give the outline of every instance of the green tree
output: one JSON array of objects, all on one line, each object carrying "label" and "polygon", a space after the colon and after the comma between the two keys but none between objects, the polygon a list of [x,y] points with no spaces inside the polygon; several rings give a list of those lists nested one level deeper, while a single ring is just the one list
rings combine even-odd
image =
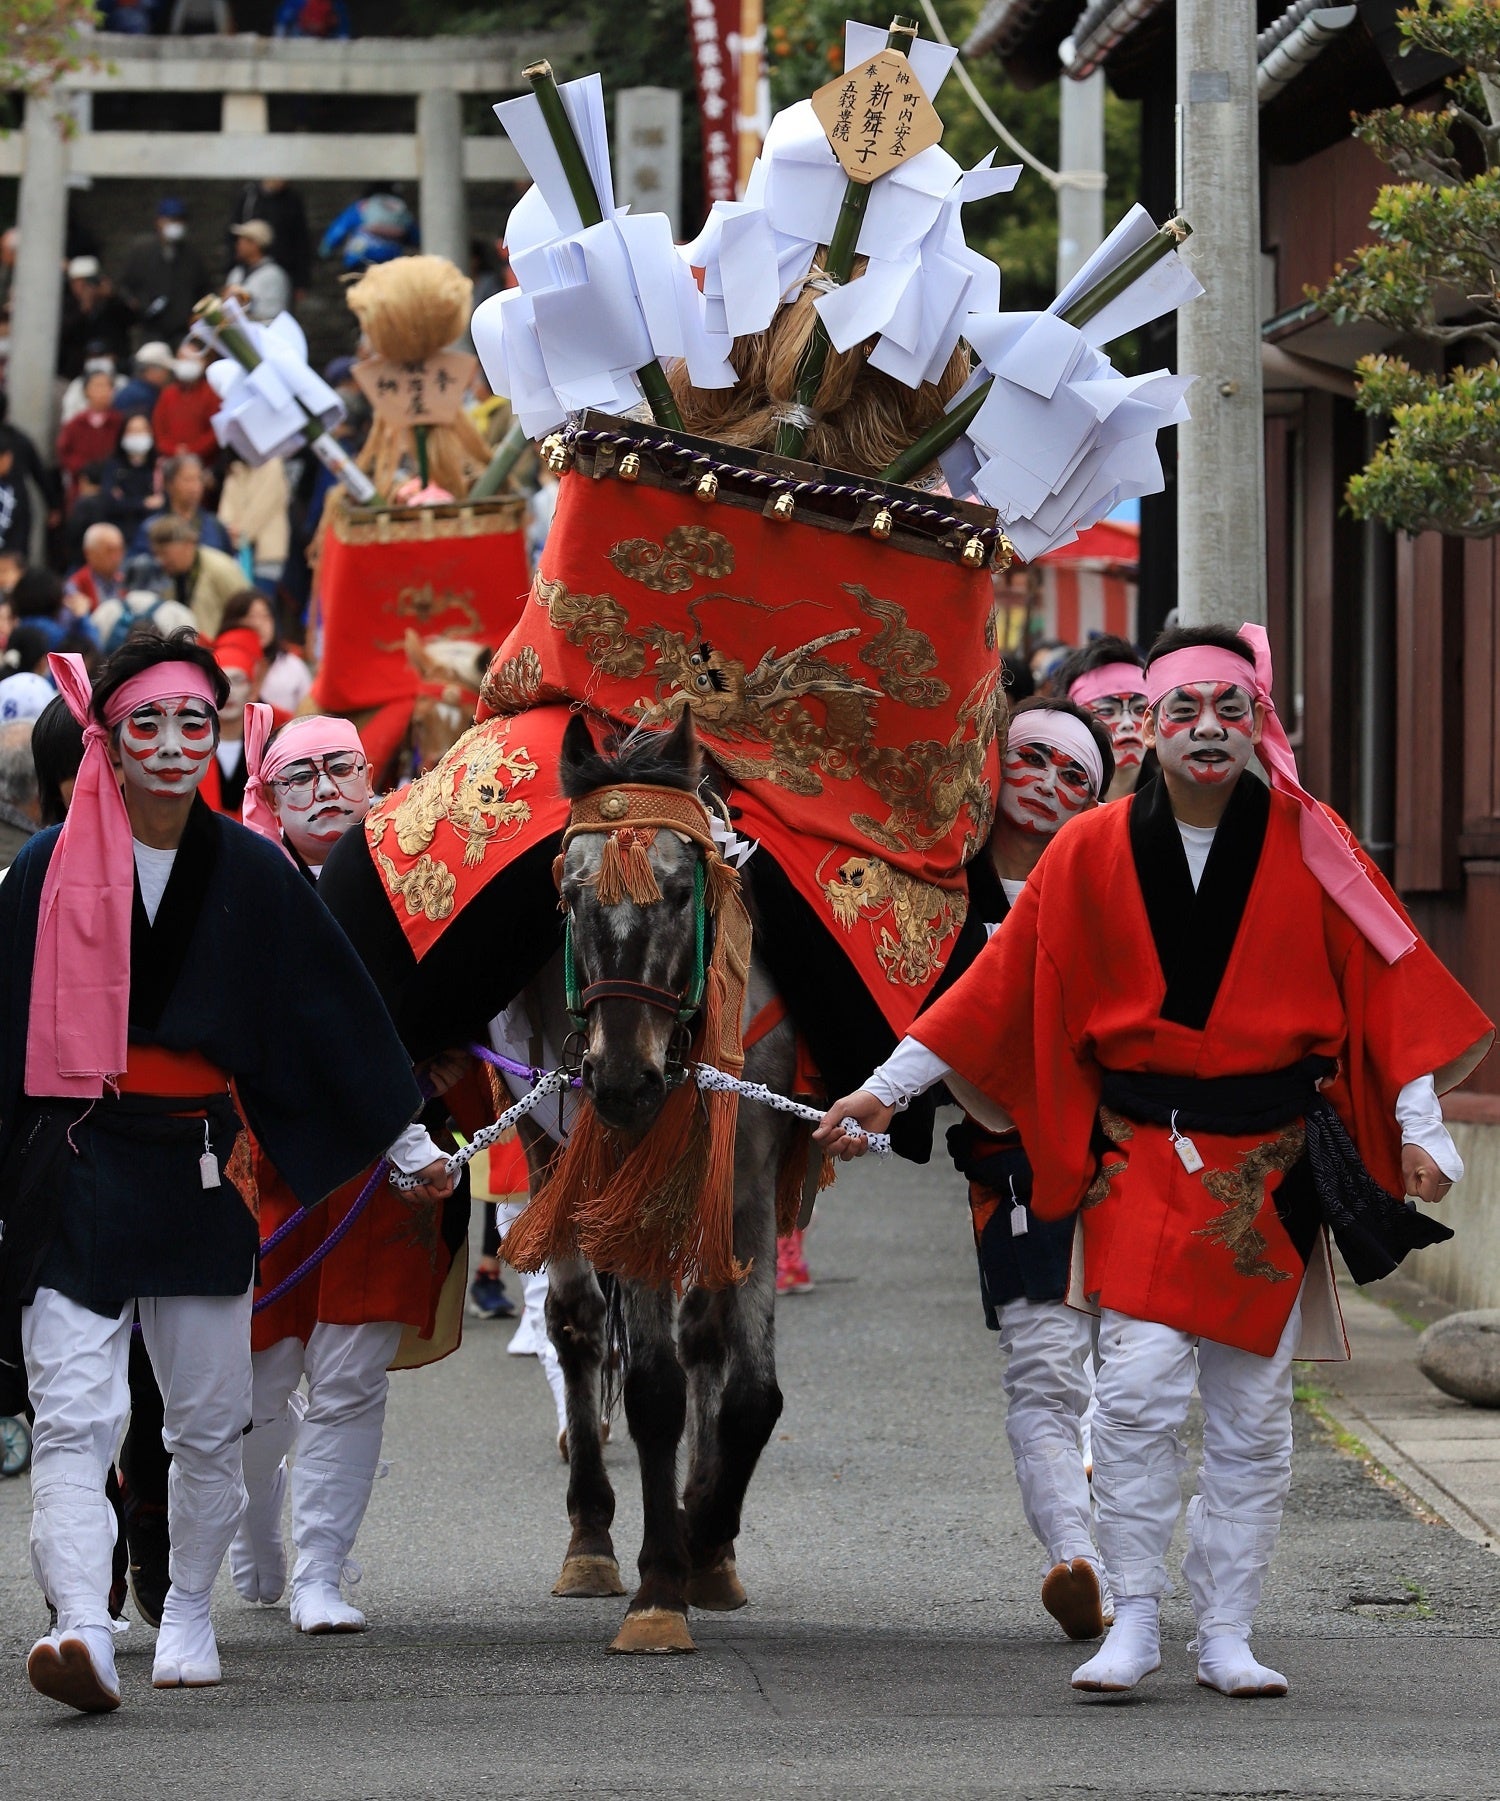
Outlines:
[{"label": "green tree", "polygon": [[0,131],[10,126],[14,95],[46,94],[61,77],[97,61],[87,35],[97,22],[94,0],[0,0]]},{"label": "green tree", "polygon": [[1346,496],[1352,513],[1413,534],[1431,530],[1480,539],[1500,532],[1500,179],[1500,4],[1490,0],[1419,0],[1398,18],[1406,45],[1443,54],[1462,65],[1436,110],[1395,106],[1363,117],[1355,132],[1401,179],[1381,189],[1369,223],[1376,238],[1342,265],[1326,289],[1308,291],[1340,323],[1364,319],[1431,346],[1434,364],[1465,353],[1489,358],[1440,373],[1420,369],[1399,355],[1366,356],[1357,366],[1357,404],[1367,413],[1389,417],[1390,432],[1364,470],[1350,480]]}]

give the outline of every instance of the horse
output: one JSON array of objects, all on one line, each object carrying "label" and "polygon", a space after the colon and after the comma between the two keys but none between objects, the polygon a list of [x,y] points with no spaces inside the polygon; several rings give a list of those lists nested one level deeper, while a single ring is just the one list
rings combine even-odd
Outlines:
[{"label": "horse", "polygon": [[[600,1423],[607,1364],[618,1354],[625,1419],[638,1453],[644,1512],[638,1583],[611,1651],[670,1653],[696,1650],[687,1622],[688,1607],[727,1612],[747,1604],[734,1553],[748,1482],[784,1407],[775,1367],[774,1320],[778,1183],[807,1153],[808,1127],[785,1114],[746,1102],[738,1112],[733,1149],[733,1251],[744,1279],[713,1290],[691,1285],[677,1302],[671,1286],[618,1279],[608,1307],[599,1272],[581,1255],[551,1261],[546,1318],[566,1381],[569,1542],[554,1594],[568,1599],[625,1595],[610,1531],[615,1501],[602,1456]],[[658,901],[601,900],[599,877],[608,839],[596,831],[569,839],[555,871],[571,940],[582,1025],[570,1013],[557,959],[525,991],[525,1006],[544,1043],[562,1046],[576,1031],[582,1094],[619,1144],[638,1143],[651,1131],[674,1084],[694,1079],[684,1069],[680,1002],[692,979],[704,848],[685,835],[663,828],[648,845]],[[715,807],[715,778],[694,737],[690,712],[668,733],[634,734],[610,754],[597,749],[582,716],[574,716],[563,739],[560,775],[570,801],[627,783],[698,796]],[[746,1051],[745,1078],[789,1094],[796,1076],[796,1040],[752,941],[743,1019],[777,1019]],[[528,1119],[521,1122],[535,1198],[559,1155],[555,1143]],[[679,1499],[677,1458],[684,1432],[688,1440],[687,1481]]]}]

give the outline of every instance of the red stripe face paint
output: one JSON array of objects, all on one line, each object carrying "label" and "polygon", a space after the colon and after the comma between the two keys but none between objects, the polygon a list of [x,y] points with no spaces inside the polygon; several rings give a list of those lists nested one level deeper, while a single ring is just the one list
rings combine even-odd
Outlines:
[{"label": "red stripe face paint", "polygon": [[1254,749],[1254,702],[1249,690],[1230,683],[1208,681],[1175,688],[1159,702],[1156,718],[1156,750],[1163,769],[1203,787],[1232,785],[1248,764]]},{"label": "red stripe face paint", "polygon": [[118,730],[122,772],[126,786],[156,797],[178,797],[192,793],[202,780],[217,742],[217,721],[214,712],[198,698],[166,699],[144,705],[127,716]]},{"label": "red stripe face paint", "polygon": [[999,804],[1002,815],[1014,829],[1029,835],[1051,837],[1066,821],[1087,808],[1094,798],[1088,772],[1074,759],[1061,750],[1038,744],[1020,744],[1009,748],[1003,761]]},{"label": "red stripe face paint", "polygon": [[1136,768],[1142,763],[1145,748],[1143,733],[1147,707],[1146,696],[1140,691],[1100,696],[1084,705],[1109,732],[1116,770]]}]

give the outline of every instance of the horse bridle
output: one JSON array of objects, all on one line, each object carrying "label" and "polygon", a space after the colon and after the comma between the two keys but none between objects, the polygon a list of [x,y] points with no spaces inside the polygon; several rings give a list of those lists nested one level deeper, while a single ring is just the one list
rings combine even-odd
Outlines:
[{"label": "horse bridle", "polygon": [[[566,900],[559,900],[565,915],[564,976],[566,1006],[578,1036],[585,1030],[588,1010],[600,1000],[619,999],[646,1005],[671,1015],[682,1032],[674,1037],[674,1053],[703,1004],[710,946],[706,857],[718,854],[703,801],[685,791],[645,784],[619,784],[590,792],[574,801],[553,874],[560,888],[565,849],[574,837],[586,834],[619,838],[626,833],[648,845],[658,830],[670,830],[697,843],[701,853],[694,872],[694,943],[692,968],[683,989],[673,990],[628,978],[606,977],[579,988],[572,915]],[[641,905],[660,898],[659,891],[641,899]]]}]

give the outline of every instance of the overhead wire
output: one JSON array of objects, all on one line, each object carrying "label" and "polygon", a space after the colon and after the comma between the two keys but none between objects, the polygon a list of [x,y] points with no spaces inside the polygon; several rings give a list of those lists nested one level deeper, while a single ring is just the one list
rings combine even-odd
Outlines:
[{"label": "overhead wire", "polygon": [[[972,79],[960,54],[955,61],[954,70],[961,86],[981,118],[1009,149],[1044,179],[1054,190],[1069,187],[1086,191],[1101,191],[1107,186],[1107,177],[1102,170],[1060,171],[1053,169],[1027,149],[997,116]],[[953,47],[931,0],[918,0],[935,38],[945,46]]]}]

